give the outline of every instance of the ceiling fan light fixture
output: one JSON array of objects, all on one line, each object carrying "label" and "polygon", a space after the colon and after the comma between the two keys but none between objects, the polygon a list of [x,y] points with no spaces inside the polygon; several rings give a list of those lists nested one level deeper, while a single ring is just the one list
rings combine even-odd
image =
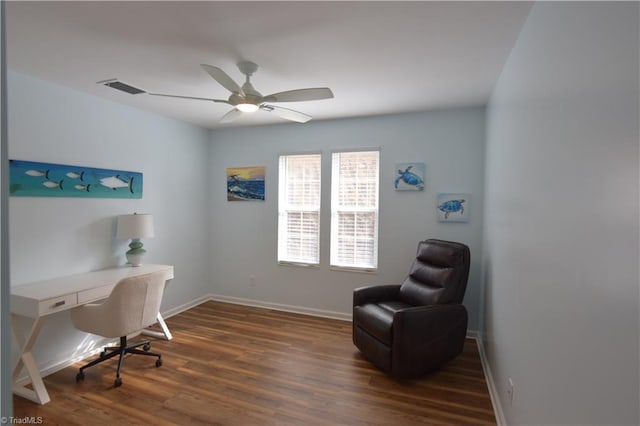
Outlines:
[{"label": "ceiling fan light fixture", "polygon": [[237,105],[236,106],[237,109],[243,112],[249,113],[257,111],[259,109],[258,105],[246,103],[242,103]]},{"label": "ceiling fan light fixture", "polygon": [[[271,112],[284,119],[300,123],[308,122],[312,117],[301,112],[275,105],[269,105],[273,102],[301,102],[334,98],[332,91],[328,87],[295,89],[264,96],[254,88],[250,81],[250,77],[259,67],[253,62],[245,61],[238,64],[238,68],[247,79],[241,87],[233,79],[220,68],[205,64],[201,64],[202,69],[208,74],[219,84],[230,92],[228,99],[216,99],[155,93],[148,93],[149,95],[188,99],[193,99],[227,104],[233,107],[220,119],[220,123],[230,123],[244,114],[250,114],[260,109],[265,112]],[[145,91],[124,84],[120,88],[112,84],[109,86],[121,90],[129,89],[131,93],[145,93]],[[103,84],[116,82],[114,80],[106,80],[98,83]]]}]

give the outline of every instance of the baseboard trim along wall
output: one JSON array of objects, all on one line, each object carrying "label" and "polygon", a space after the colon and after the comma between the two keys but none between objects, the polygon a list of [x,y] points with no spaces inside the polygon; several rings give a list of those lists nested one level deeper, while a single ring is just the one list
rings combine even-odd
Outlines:
[{"label": "baseboard trim along wall", "polygon": [[507,426],[507,424],[501,404],[498,391],[490,368],[484,347],[482,336],[478,332],[474,332],[480,358],[487,384],[495,415],[497,424],[499,426]]},{"label": "baseboard trim along wall", "polygon": [[242,298],[213,294],[209,294],[209,300],[231,303],[236,304],[270,309],[307,315],[347,321],[352,321],[352,315],[339,312],[303,307],[292,305],[282,304]]},{"label": "baseboard trim along wall", "polygon": [[208,301],[212,299],[209,295],[205,295],[179,306],[161,312],[164,319],[166,319],[183,312]]}]

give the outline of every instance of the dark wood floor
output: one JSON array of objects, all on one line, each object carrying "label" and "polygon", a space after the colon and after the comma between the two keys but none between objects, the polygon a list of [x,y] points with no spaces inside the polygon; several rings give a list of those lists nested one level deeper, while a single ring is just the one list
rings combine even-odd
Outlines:
[{"label": "dark wood floor", "polygon": [[263,309],[215,302],[208,302],[166,320],[175,338],[171,341],[152,340],[152,350],[163,353],[163,367],[156,368],[152,357],[130,356],[124,362],[121,387],[113,388],[117,361],[108,361],[87,370],[85,381],[78,384],[74,381],[78,365],[66,368],[44,379],[52,401],[42,407],[20,397],[14,396],[14,417],[41,416],[46,425],[148,424],[264,425],[321,425],[496,424],[475,341],[467,340],[463,354],[439,371],[417,380],[398,382],[377,370],[361,356],[351,342],[351,323]]}]

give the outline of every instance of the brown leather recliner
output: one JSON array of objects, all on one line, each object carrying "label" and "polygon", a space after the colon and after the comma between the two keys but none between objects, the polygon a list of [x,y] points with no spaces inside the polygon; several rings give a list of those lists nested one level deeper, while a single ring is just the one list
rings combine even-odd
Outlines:
[{"label": "brown leather recliner", "polygon": [[433,239],[419,242],[416,258],[407,277],[402,285],[388,285],[365,287],[354,290],[353,301],[353,342],[366,358],[382,370],[397,378],[410,378],[419,376],[436,369],[462,352],[467,331],[468,313],[462,302],[467,285],[470,263],[470,250],[465,244]]}]

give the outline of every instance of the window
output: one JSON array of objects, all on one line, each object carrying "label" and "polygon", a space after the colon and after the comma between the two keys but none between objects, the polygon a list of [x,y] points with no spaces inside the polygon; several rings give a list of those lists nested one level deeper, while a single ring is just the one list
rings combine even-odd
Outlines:
[{"label": "window", "polygon": [[332,156],[331,220],[331,249],[330,262],[331,266],[372,270],[377,269],[378,237],[378,204],[379,182],[379,151],[348,152],[335,152]]},{"label": "window", "polygon": [[315,265],[319,264],[320,207],[321,171],[321,154],[309,154],[307,155],[281,155],[279,161],[279,196],[278,207],[279,211],[278,234],[278,261]]}]

